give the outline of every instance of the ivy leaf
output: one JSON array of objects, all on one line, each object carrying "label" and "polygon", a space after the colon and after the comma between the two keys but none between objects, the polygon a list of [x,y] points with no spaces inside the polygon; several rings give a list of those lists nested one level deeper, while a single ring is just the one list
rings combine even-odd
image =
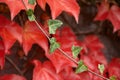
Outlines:
[{"label": "ivy leaf", "polygon": [[104,64],[98,64],[98,68],[101,74],[103,74],[103,73],[105,69]]},{"label": "ivy leaf", "polygon": [[110,79],[111,80],[116,80],[116,77],[115,76],[111,76]]},{"label": "ivy leaf", "polygon": [[35,18],[34,13],[32,9],[28,9],[30,10],[26,10],[28,11],[26,12],[28,16],[28,19],[31,21],[35,21]]},{"label": "ivy leaf", "polygon": [[57,29],[58,28],[63,24],[62,21],[58,20],[49,20],[48,22],[49,30],[50,35],[51,34],[55,34],[55,33]]},{"label": "ivy leaf", "polygon": [[72,48],[72,53],[74,58],[77,58],[78,55],[82,49],[82,47],[76,46],[73,45]]},{"label": "ivy leaf", "polygon": [[36,1],[37,0],[28,0],[28,3],[34,5]]},{"label": "ivy leaf", "polygon": [[50,53],[53,53],[56,49],[60,47],[60,44],[56,42],[56,39],[55,38],[51,38],[50,41]]},{"label": "ivy leaf", "polygon": [[87,66],[84,64],[82,60],[80,60],[78,64],[78,66],[75,71],[77,73],[81,73],[88,70]]}]

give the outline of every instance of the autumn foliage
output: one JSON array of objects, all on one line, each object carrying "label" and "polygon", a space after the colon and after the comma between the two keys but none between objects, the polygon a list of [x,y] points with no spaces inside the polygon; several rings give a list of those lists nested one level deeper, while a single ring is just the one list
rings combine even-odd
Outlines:
[{"label": "autumn foliage", "polygon": [[[49,7],[51,12],[51,19],[55,19],[62,14],[63,11],[73,16],[76,22],[76,25],[79,21],[80,9],[80,5],[79,5],[77,0],[36,0],[35,4],[30,4],[29,1],[35,1],[33,0],[0,0],[0,3],[4,3],[5,4],[9,7],[11,20],[9,19],[5,16],[2,14],[0,14],[0,38],[1,36],[0,43],[0,64],[1,70],[4,69],[5,64],[7,56],[12,54],[11,52],[11,48],[13,47],[16,42],[18,42],[20,47],[22,47],[23,51],[24,52],[17,54],[22,57],[27,56],[28,56],[34,44],[36,44],[44,51],[37,55],[37,57],[41,58],[41,57],[46,59],[44,60],[39,60],[35,57],[30,60],[29,59],[27,63],[29,67],[34,65],[34,68],[32,68],[32,76],[29,76],[34,80],[105,80],[103,79],[105,78],[110,80],[120,80],[120,58],[115,58],[108,62],[106,58],[102,49],[104,49],[104,46],[97,36],[92,34],[91,35],[87,35],[82,38],[82,40],[79,40],[72,30],[67,24],[67,26],[63,26],[57,30],[55,34],[49,34],[49,30],[48,29],[49,25],[47,24],[48,20],[43,24],[37,20],[38,24],[37,25],[35,21],[32,21],[26,20],[24,25],[22,27],[18,22],[14,21],[14,19],[22,10],[26,11],[30,9],[34,10],[36,5],[40,5],[38,6],[44,11],[46,11],[46,7],[50,6]],[[104,0],[99,3],[101,4],[96,4],[98,11],[94,19],[94,21],[103,21],[108,20],[112,23],[113,27],[113,32],[120,30],[120,7],[114,4],[111,5],[107,0]],[[0,76],[0,80],[26,80],[28,79],[24,76],[24,71],[20,70],[23,74],[14,74],[16,73],[10,74],[5,74]],[[60,49],[64,50],[63,54],[59,49],[57,49],[52,53],[50,53],[50,42],[49,38],[46,37],[54,37],[59,44],[60,44]],[[74,60],[78,63],[81,59],[88,68],[88,70],[80,73],[76,73],[75,70],[78,66],[74,61],[69,58],[75,59]],[[75,46],[79,46],[82,48],[77,57],[74,57],[74,56],[71,49],[73,45]],[[103,64],[104,68],[103,73],[101,73],[98,67],[99,64]],[[47,35],[47,36],[43,33],[38,26],[39,24],[41,28],[42,28]],[[103,78],[97,75],[101,75]],[[41,54],[44,55],[46,56],[41,56]]]}]

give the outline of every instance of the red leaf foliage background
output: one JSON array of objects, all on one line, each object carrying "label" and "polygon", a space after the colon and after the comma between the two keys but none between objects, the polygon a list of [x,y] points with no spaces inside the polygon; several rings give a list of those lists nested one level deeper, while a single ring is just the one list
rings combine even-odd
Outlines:
[{"label": "red leaf foliage background", "polygon": [[15,74],[7,74],[3,76],[0,76],[0,80],[27,80],[23,77]]},{"label": "red leaf foliage background", "polygon": [[[64,27],[61,31],[57,30],[55,37],[57,40],[61,45],[61,49],[62,49],[66,52],[68,52],[66,53],[72,57],[71,47],[74,45],[78,45],[77,44],[76,38],[74,34],[69,27]],[[59,72],[63,69],[70,66],[72,67],[76,67],[77,65],[72,61],[66,57],[62,54],[61,53],[59,50],[57,50],[52,54],[46,54],[47,57],[51,60],[55,67],[57,71],[58,72]],[[68,37],[71,36],[71,38]],[[62,67],[63,66],[65,67]]]},{"label": "red leaf foliage background", "polygon": [[[47,56],[50,60],[51,65],[49,65],[46,61],[45,63],[44,61],[43,66],[46,62],[47,64],[45,68],[49,67],[50,68],[50,69],[47,70],[48,71],[47,74],[45,70],[45,72],[45,74],[43,74],[41,73],[44,73],[40,70],[37,70],[39,69],[41,69],[40,66],[42,66],[41,62],[35,61],[34,62],[35,66],[34,71],[34,78],[32,79],[39,80],[40,76],[40,75],[44,75],[44,76],[45,78],[40,78],[42,79],[44,79],[42,80],[47,79],[45,76],[45,75],[46,73],[46,76],[50,78],[49,79],[53,78],[53,80],[55,80],[55,77],[56,76],[60,76],[56,78],[60,78],[61,79],[56,79],[57,80],[82,80],[84,78],[86,80],[104,80],[102,79],[97,76],[87,72],[79,73],[81,74],[76,74],[74,73],[74,69],[72,68],[77,67],[72,65],[74,64],[71,64],[71,61],[65,57],[57,50],[52,54],[47,54]],[[80,46],[84,46],[83,47],[83,50],[81,54],[80,52],[80,57],[79,59],[84,61],[84,62],[88,67],[91,70],[99,74],[100,74],[99,70],[98,69],[98,64],[104,64],[105,68],[105,70],[103,76],[108,77],[112,76],[116,74],[118,74],[118,75],[116,75],[118,78],[118,80],[119,80],[119,69],[120,70],[117,66],[119,66],[119,63],[113,63],[112,65],[112,62],[108,63],[103,53],[102,51],[101,53],[101,49],[104,47],[103,45],[97,37],[98,36],[92,35],[88,35],[90,36],[85,37],[84,42],[81,41]],[[70,45],[77,44],[78,46],[79,42],[76,38],[74,34],[69,27],[65,27],[60,30],[62,31],[58,30],[55,36],[58,41],[60,42],[62,47],[60,47],[72,57],[70,48],[72,46]],[[115,70],[114,71],[114,66],[112,70],[110,69],[109,71],[109,67],[112,67],[113,64],[115,66]],[[67,35],[71,35],[71,37],[68,42],[67,40],[69,36],[65,36]],[[62,37],[63,36],[67,39],[62,39]],[[49,73],[49,72],[49,70],[53,70],[51,71],[50,72],[52,72],[53,73]],[[112,71],[114,72],[116,69],[116,73],[111,73],[113,72]],[[65,43],[69,42],[69,45]],[[37,69],[37,68],[38,64],[39,66],[39,68]],[[89,50],[90,51],[85,51],[85,50]],[[52,76],[53,74],[54,71],[54,76]],[[105,74],[108,73],[109,73],[109,75]],[[114,58],[112,61],[114,62]],[[95,45],[98,44],[98,46]],[[119,60],[116,61],[119,62]],[[51,69],[50,67],[51,66],[52,66]],[[45,69],[42,69],[42,71],[43,70]],[[73,42],[74,40],[74,44]],[[60,34],[62,35],[59,35]],[[72,38],[73,37],[75,38]],[[82,45],[81,44],[82,42]]]},{"label": "red leaf foliage background", "polygon": [[120,30],[120,25],[119,27],[120,23],[120,16],[119,18],[120,14],[120,8],[118,6],[114,5],[113,4],[110,8],[110,4],[108,2],[104,1],[103,1],[99,7],[98,5],[98,12],[95,18],[95,21],[98,20],[102,21],[106,19],[107,19],[112,23],[113,27],[114,27],[113,32],[115,32],[119,30]]},{"label": "red leaf foliage background", "polygon": [[[53,1],[49,0],[37,0],[38,4],[40,5],[43,10],[45,10],[46,2],[50,7],[52,12],[51,12],[53,20],[54,19],[62,13],[62,11],[65,11],[73,15],[74,16],[76,21],[78,22],[78,16],[80,12],[80,8],[78,4],[77,4],[75,0],[65,0],[67,1],[62,0],[56,1],[58,0],[51,0]],[[14,0],[10,1],[12,0],[0,0],[0,2],[5,3],[7,4],[10,9],[11,13],[11,19],[13,19],[21,10],[25,10],[26,8],[27,7],[29,9],[33,9],[34,10],[36,4],[32,5],[28,4],[28,0],[18,0],[19,1]],[[25,5],[26,5],[26,7],[24,6],[23,1],[24,1]]]},{"label": "red leaf foliage background", "polygon": [[2,70],[5,62],[5,50],[3,41],[1,39],[0,44],[0,64]]},{"label": "red leaf foliage background", "polygon": [[112,76],[112,75],[117,76],[117,78],[116,76],[117,80],[119,80],[120,78],[120,59],[118,58],[113,58],[111,62],[109,63],[108,72],[109,70],[109,75]]},{"label": "red leaf foliage background", "polygon": [[[10,53],[8,52],[9,50],[15,42],[17,39],[21,44],[22,42],[22,37],[21,33],[22,35],[22,30],[20,26],[16,23],[9,20],[5,17],[1,15],[0,16],[1,20],[0,18],[0,25],[1,23],[0,28],[0,35],[2,38],[4,42],[5,46],[5,53]],[[7,35],[6,36],[6,34],[7,34]]]},{"label": "red leaf foliage background", "polygon": [[[58,49],[56,50],[51,54],[49,52],[49,48],[50,44],[49,41],[43,33],[38,27],[34,21],[32,22],[28,21],[26,14],[22,15],[22,10],[31,9],[35,10],[38,6],[38,4],[41,11],[42,12],[37,11],[40,17],[43,11],[47,14],[45,18],[48,16],[48,18],[50,18],[55,19],[61,17],[65,19],[62,21],[67,21],[67,19],[62,12],[66,12],[74,17],[75,21],[71,22],[68,22],[67,26],[63,26],[57,30],[55,35],[50,35],[48,34],[48,30],[46,30],[46,26],[47,24],[45,23],[45,27],[38,21],[38,23],[48,35],[56,38],[57,42],[61,43],[60,44],[60,48],[70,57],[73,58],[72,50],[71,49],[73,45],[82,47],[82,51],[79,53],[78,57],[73,60],[77,60],[75,61],[83,60],[84,64],[88,67],[88,69],[98,74],[107,78],[110,78],[111,76],[115,76],[116,80],[120,80],[120,58],[114,58],[110,61],[108,61],[106,57],[104,52],[102,50],[106,47],[100,40],[98,36],[98,33],[94,34],[92,32],[85,34],[80,34],[81,37],[82,35],[82,40],[77,37],[72,30],[74,27],[71,28],[69,25],[74,23],[76,21],[78,23],[77,26],[79,31],[79,27],[80,21],[79,22],[80,14],[80,8],[81,2],[82,0],[80,2],[76,0],[36,0],[36,3],[32,5],[27,2],[30,0],[0,0],[1,5],[2,4],[6,4],[8,7],[10,11],[11,20],[6,18],[5,16],[0,14],[0,65],[1,69],[0,73],[4,70],[7,62],[11,63],[16,70],[17,71],[21,73],[11,73],[2,75],[0,74],[0,79],[1,80],[27,80],[28,77],[32,78],[32,80],[105,80],[87,71],[77,74],[75,73],[75,69],[78,65],[61,53]],[[98,21],[96,20],[103,21],[108,20],[112,23],[113,27],[114,27],[113,32],[120,30],[120,16],[120,9],[117,5],[113,4],[111,5],[107,0],[103,0],[98,6],[98,11],[96,16],[93,21]],[[104,64],[105,68],[104,72],[101,74],[98,68],[98,64]],[[19,47],[15,53],[15,54],[12,53],[13,49],[18,44]],[[6,58],[10,56],[13,55],[16,61]],[[43,22],[48,22],[46,21],[48,20],[44,19],[45,21]],[[28,75],[25,73],[28,73],[32,75]],[[45,11],[49,9],[51,11]],[[9,65],[8,68],[10,69]],[[84,0],[83,1],[85,4]],[[0,9],[1,11],[1,6]],[[83,20],[82,23],[84,22]],[[37,44],[37,49],[36,47]]]}]

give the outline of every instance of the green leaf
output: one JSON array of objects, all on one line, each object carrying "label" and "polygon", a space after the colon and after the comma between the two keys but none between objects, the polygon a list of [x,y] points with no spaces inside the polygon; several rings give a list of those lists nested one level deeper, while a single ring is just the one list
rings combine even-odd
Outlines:
[{"label": "green leaf", "polygon": [[36,0],[28,0],[28,3],[34,5],[36,2]]},{"label": "green leaf", "polygon": [[26,12],[28,16],[28,19],[31,21],[35,21],[35,18],[34,13],[32,9],[28,9],[30,10],[26,10],[28,11]]},{"label": "green leaf", "polygon": [[98,68],[101,74],[103,74],[103,73],[105,69],[104,64],[98,64]]},{"label": "green leaf", "polygon": [[111,76],[110,79],[111,80],[117,80],[115,76]]},{"label": "green leaf", "polygon": [[76,46],[73,45],[72,48],[72,53],[74,58],[78,58],[77,57],[82,49],[82,47]]},{"label": "green leaf", "polygon": [[84,64],[82,60],[80,60],[78,64],[78,66],[75,71],[77,73],[81,73],[88,70],[88,67]]},{"label": "green leaf", "polygon": [[49,32],[49,34],[55,34],[55,33],[57,29],[58,28],[63,24],[62,21],[58,20],[50,20],[52,19],[48,20]]},{"label": "green leaf", "polygon": [[60,45],[58,42],[57,43],[55,38],[51,38],[50,41],[50,53],[53,53],[56,49],[60,47]]}]

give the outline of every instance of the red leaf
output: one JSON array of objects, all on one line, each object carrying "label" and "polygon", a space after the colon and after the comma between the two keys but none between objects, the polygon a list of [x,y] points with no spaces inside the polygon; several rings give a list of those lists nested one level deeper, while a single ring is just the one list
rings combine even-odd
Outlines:
[{"label": "red leaf", "polygon": [[[81,60],[83,60],[86,66],[91,70],[99,74],[100,74],[100,72],[98,68],[98,64],[104,64],[105,68],[104,75],[102,76],[106,76],[105,72],[106,73],[107,66],[107,62],[106,59],[103,54],[102,52],[89,52],[89,54],[83,55],[81,55]],[[93,74],[90,74],[90,76],[91,80],[104,80],[99,77]]]},{"label": "red leaf", "polygon": [[[76,37],[72,31],[69,27],[65,27],[60,30],[57,30],[56,34],[55,35],[56,40],[57,38],[57,42],[61,43],[60,44],[60,48],[64,51],[70,56],[73,57],[72,53],[71,48],[73,45],[77,45]],[[51,61],[55,67],[57,72],[57,73],[69,66],[70,67],[76,67],[77,65],[65,56],[58,50],[57,49],[54,53],[50,54],[46,54],[46,55]]]},{"label": "red leaf", "polygon": [[79,80],[91,80],[90,77],[89,72],[87,71],[85,72],[83,72],[79,74],[80,78]]},{"label": "red leaf", "polygon": [[15,42],[17,39],[21,44],[22,42],[22,34],[21,36],[22,32],[22,29],[21,28],[17,23],[9,21],[9,20],[4,17],[5,16],[0,15],[0,35],[2,38],[4,42],[5,48],[5,53],[9,52],[8,51],[12,46]]},{"label": "red leaf", "polygon": [[5,51],[4,53],[5,50],[4,45],[2,40],[0,40],[0,65],[2,70],[5,62]]},{"label": "red leaf", "polygon": [[37,0],[38,3],[43,10],[45,10],[46,2],[46,0]]},{"label": "red leaf", "polygon": [[73,57],[72,54],[71,48],[73,45],[77,46],[78,45],[76,36],[73,32],[71,28],[69,27],[63,26],[65,27],[60,30],[57,30],[56,35],[55,33],[55,37],[60,44],[61,47],[60,48],[62,49],[72,57]]},{"label": "red leaf", "polygon": [[[99,52],[103,47],[104,49],[104,46],[100,41],[98,37],[94,35],[90,35],[85,37],[82,45],[85,52],[86,53],[88,53],[90,51],[95,51]],[[80,44],[81,46],[81,43]]]},{"label": "red leaf", "polygon": [[114,32],[118,30],[120,30],[120,25],[119,27],[120,23],[120,8],[118,6],[114,5],[110,8],[110,7],[109,3],[104,1],[105,2],[102,2],[100,6],[98,8],[98,12],[94,20],[98,20],[102,21],[106,19],[107,19],[112,23],[114,28]]},{"label": "red leaf", "polygon": [[[58,29],[55,35],[55,36],[59,43],[60,42],[62,41],[60,40],[65,41],[67,39],[68,40],[71,42],[76,40],[76,36],[70,27],[66,26],[65,26],[59,30]],[[63,38],[64,38],[64,39],[63,40]],[[68,38],[69,38],[70,39],[68,39]]]},{"label": "red leaf", "polygon": [[[76,71],[72,71],[74,70],[70,67],[65,68],[67,69],[62,70],[59,74],[64,80],[81,80],[79,75],[74,72]],[[83,77],[84,79],[84,76]]]},{"label": "red leaf", "polygon": [[96,21],[97,20],[103,21],[104,20],[107,18],[109,11],[109,6],[108,2],[104,2],[106,1],[102,2],[100,6],[98,6],[98,11],[96,16],[94,20]]},{"label": "red leaf", "polygon": [[[82,44],[83,48],[84,51],[82,52],[80,58],[81,56],[81,60],[83,60],[86,66],[91,70],[99,74],[100,74],[100,71],[98,69],[98,64],[104,64],[105,68],[104,74],[105,74],[107,67],[107,61],[104,55],[101,51],[101,48],[103,48],[103,45],[97,37],[98,36],[92,35],[88,35],[90,36],[86,36],[85,39],[84,39]],[[104,80],[100,78],[95,76],[96,75],[90,74],[90,76],[91,80]],[[102,75],[105,76],[107,75]]]},{"label": "red leaf", "polygon": [[[0,4],[2,2],[7,4],[10,9],[11,15],[11,19],[13,19],[20,11],[25,9],[24,4],[23,5],[22,0],[0,0]],[[25,3],[27,8],[30,9],[34,9],[35,5],[32,5],[28,4],[28,0],[23,0]]]},{"label": "red leaf", "polygon": [[120,80],[120,58],[116,58],[112,59],[112,60],[109,65],[108,70],[109,74],[109,78],[111,76],[116,76],[117,78],[117,80]]},{"label": "red leaf", "polygon": [[[77,0],[66,0],[68,1],[64,0],[58,0],[60,1],[55,0],[51,0],[53,1],[49,0],[37,0],[38,4],[40,5],[43,10],[45,10],[46,3],[48,3],[49,7],[50,6],[52,14],[52,18],[54,19],[62,13],[62,11],[65,11],[71,14],[75,17],[75,19],[78,23],[78,17],[80,12],[80,8],[76,1]],[[25,7],[22,1],[23,0],[11,0],[13,1],[9,0],[0,0],[0,2],[5,3],[7,4],[10,9],[11,15],[11,19],[13,19],[21,10],[25,10]],[[36,4],[32,5],[28,4],[28,0],[24,0],[25,4],[28,9],[33,9],[34,10]]]},{"label": "red leaf", "polygon": [[50,7],[52,13],[50,14],[52,14],[52,18],[54,19],[62,13],[62,11],[65,11],[72,14],[75,18],[75,19],[78,23],[78,18],[80,10],[80,8],[76,1],[77,0],[46,0],[46,3],[45,0],[40,1],[42,0],[37,0],[39,4],[42,8],[43,9],[45,9],[45,6],[47,2]]},{"label": "red leaf", "polygon": [[114,29],[114,32],[118,30],[120,30],[120,8],[118,6],[114,5],[111,7],[111,9],[108,16],[108,20],[110,20],[113,25]]},{"label": "red leaf", "polygon": [[81,55],[81,58],[88,67],[89,68],[92,70],[96,71],[97,69],[98,71],[98,64],[104,64],[107,69],[107,61],[103,53],[101,52],[90,52],[90,50],[88,54]]},{"label": "red leaf", "polygon": [[23,77],[15,74],[6,74],[8,75],[0,76],[0,80],[27,80]]},{"label": "red leaf", "polygon": [[58,74],[57,75],[54,68],[52,64],[48,61],[44,62],[43,64],[40,62],[36,60],[35,60],[32,62],[36,65],[35,66],[33,73],[33,80],[64,80],[62,79],[61,78]]},{"label": "red leaf", "polygon": [[36,43],[44,49],[47,54],[48,48],[48,40],[47,39],[41,31],[40,31],[35,22],[31,22],[27,21],[24,27],[23,34],[23,48],[25,52],[26,56],[28,52],[31,48],[32,46],[32,45]]},{"label": "red leaf", "polygon": [[60,51],[56,50],[54,53],[45,55],[51,60],[51,61],[55,67],[57,73],[59,73],[59,72],[67,67],[76,67],[77,65],[72,61],[62,54]]}]

